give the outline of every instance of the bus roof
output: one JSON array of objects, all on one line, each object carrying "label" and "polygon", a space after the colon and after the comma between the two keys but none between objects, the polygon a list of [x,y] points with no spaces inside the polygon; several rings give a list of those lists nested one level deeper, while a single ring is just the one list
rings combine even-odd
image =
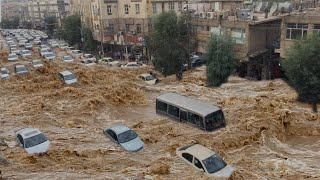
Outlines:
[{"label": "bus roof", "polygon": [[198,100],[194,99],[188,97],[173,93],[167,93],[157,97],[157,100],[159,100],[168,104],[171,104],[181,108],[198,114],[204,117],[210,114],[219,110],[222,110],[217,106],[211,105]]}]

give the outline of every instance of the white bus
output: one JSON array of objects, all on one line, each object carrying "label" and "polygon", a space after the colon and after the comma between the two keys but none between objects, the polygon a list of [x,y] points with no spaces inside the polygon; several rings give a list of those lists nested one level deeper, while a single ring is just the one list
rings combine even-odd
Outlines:
[{"label": "white bus", "polygon": [[156,113],[167,115],[174,118],[179,121],[189,123],[197,127],[206,131],[212,131],[226,126],[224,115],[222,111],[219,107],[205,103],[204,102],[174,93],[169,93],[158,96],[156,100]]}]

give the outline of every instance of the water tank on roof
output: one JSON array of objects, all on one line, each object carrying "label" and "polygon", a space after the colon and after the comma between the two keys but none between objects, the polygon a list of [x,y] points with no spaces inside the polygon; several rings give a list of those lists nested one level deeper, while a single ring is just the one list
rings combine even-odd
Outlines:
[{"label": "water tank on roof", "polygon": [[252,15],[252,10],[248,9],[237,9],[236,11],[236,15],[238,19],[243,20],[248,20],[252,19],[253,15],[252,17],[253,13]]},{"label": "water tank on roof", "polygon": [[293,5],[290,3],[286,2],[284,3],[279,3],[278,7],[278,11],[281,13],[289,13],[293,11]]}]

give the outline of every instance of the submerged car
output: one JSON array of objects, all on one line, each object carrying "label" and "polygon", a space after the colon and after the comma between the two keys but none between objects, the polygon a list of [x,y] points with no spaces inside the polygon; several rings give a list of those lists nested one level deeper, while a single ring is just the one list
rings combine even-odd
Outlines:
[{"label": "submerged car", "polygon": [[69,71],[63,71],[58,74],[59,78],[60,79],[66,84],[73,84],[77,82],[77,79],[73,73]]},{"label": "submerged car", "polygon": [[91,66],[95,64],[96,63],[92,60],[86,59],[82,60],[79,62],[87,66]]},{"label": "submerged car", "polygon": [[14,68],[16,74],[25,74],[29,73],[28,68],[24,65],[15,65]]},{"label": "submerged car", "polygon": [[34,128],[25,128],[15,132],[17,142],[26,150],[28,154],[37,154],[44,153],[48,151],[50,146],[50,142],[46,136],[38,129]]},{"label": "submerged car", "polygon": [[82,57],[82,59],[93,60],[91,61],[96,61],[96,59],[93,55],[89,54],[84,54]]},{"label": "submerged car", "polygon": [[67,55],[68,56],[63,56],[62,59],[64,62],[73,62],[74,60],[75,59],[71,56]]},{"label": "submerged car", "polygon": [[109,128],[104,129],[103,132],[106,135],[111,138],[111,140],[117,143],[121,146],[126,150],[129,151],[134,152],[141,151],[139,150],[143,149],[144,143],[138,136],[135,132],[126,126],[121,124],[117,124]]},{"label": "submerged car", "polygon": [[115,60],[110,57],[105,57],[103,58],[98,60],[97,62],[100,63],[105,63],[110,66],[120,66],[120,65],[119,61]]},{"label": "submerged car", "polygon": [[8,79],[9,77],[9,71],[6,67],[2,67],[4,68],[1,68],[0,73],[1,79]]},{"label": "submerged car", "polygon": [[36,68],[43,67],[43,62],[42,64],[41,60],[32,60],[32,64],[34,68]]},{"label": "submerged car", "polygon": [[207,148],[199,144],[191,144],[193,145],[189,145],[182,147],[178,148],[176,151],[177,156],[184,160],[187,163],[195,168],[196,170],[205,172],[206,175],[210,177],[219,178],[228,178],[231,176],[235,169],[229,165],[219,156],[214,152]]},{"label": "submerged car", "polygon": [[31,56],[31,52],[28,50],[22,50],[21,52],[21,56],[24,57],[26,57]]},{"label": "submerged car", "polygon": [[53,52],[49,52],[44,54],[44,58],[47,60],[53,60],[57,57],[56,56]]},{"label": "submerged car", "polygon": [[139,68],[144,66],[146,65],[141,65],[136,62],[130,62],[126,64],[121,66],[123,68]]},{"label": "submerged car", "polygon": [[40,56],[43,57],[44,57],[44,55],[50,52],[48,49],[41,49],[39,52]]},{"label": "submerged car", "polygon": [[153,75],[152,75],[148,73],[145,73],[140,75],[139,74],[138,78],[144,81],[146,84],[153,85],[159,82],[158,81]]},{"label": "submerged car", "polygon": [[10,54],[8,56],[8,61],[13,61],[18,60],[18,55],[14,53]]}]

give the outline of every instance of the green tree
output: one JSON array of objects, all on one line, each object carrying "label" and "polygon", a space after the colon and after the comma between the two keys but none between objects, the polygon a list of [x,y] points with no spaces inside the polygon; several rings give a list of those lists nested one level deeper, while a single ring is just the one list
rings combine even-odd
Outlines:
[{"label": "green tree", "polygon": [[170,75],[176,73],[178,80],[180,76],[179,76],[182,70],[182,64],[186,59],[187,55],[187,51],[185,47],[187,39],[186,38],[186,26],[183,22],[183,20],[177,17],[176,13],[172,12],[164,12],[152,19],[153,25],[152,23],[153,29],[149,34],[146,39],[147,46],[151,51],[151,53],[154,58],[153,62],[157,70],[162,72],[165,76]]},{"label": "green tree", "polygon": [[19,26],[20,22],[20,18],[18,17],[13,17],[12,19],[8,19],[6,18],[2,19],[1,26],[4,29],[17,29]]},{"label": "green tree", "polygon": [[228,78],[232,73],[236,67],[236,63],[233,56],[233,50],[234,44],[232,40],[228,37],[225,36],[225,37],[214,35],[210,40],[208,44],[208,48],[206,57],[207,63],[206,61],[207,67],[206,71],[207,79],[207,84],[210,86],[218,87],[222,85],[223,83],[227,82]]},{"label": "green tree", "polygon": [[44,21],[45,21],[46,25],[47,33],[51,35],[53,34],[54,30],[55,28],[56,30],[57,25],[58,21],[57,23],[57,18],[54,16],[50,16],[46,17]]},{"label": "green tree", "polygon": [[282,61],[281,65],[285,73],[285,77],[284,79],[288,84],[290,86],[294,88],[298,94],[298,100],[302,102],[306,102],[312,104],[313,110],[315,112],[317,112],[317,105],[320,101],[320,50],[320,35],[315,35],[310,37],[305,40],[302,40],[294,44],[292,48],[290,49],[288,54],[288,58]]},{"label": "green tree", "polygon": [[62,28],[62,37],[67,41],[69,45],[80,44],[81,42],[81,20],[79,15],[73,15],[66,17]]},{"label": "green tree", "polygon": [[92,32],[90,28],[86,27],[85,26],[82,30],[83,34],[84,44],[84,50],[88,51],[92,51],[91,52],[96,50],[97,49],[97,45],[98,43],[94,40]]}]

